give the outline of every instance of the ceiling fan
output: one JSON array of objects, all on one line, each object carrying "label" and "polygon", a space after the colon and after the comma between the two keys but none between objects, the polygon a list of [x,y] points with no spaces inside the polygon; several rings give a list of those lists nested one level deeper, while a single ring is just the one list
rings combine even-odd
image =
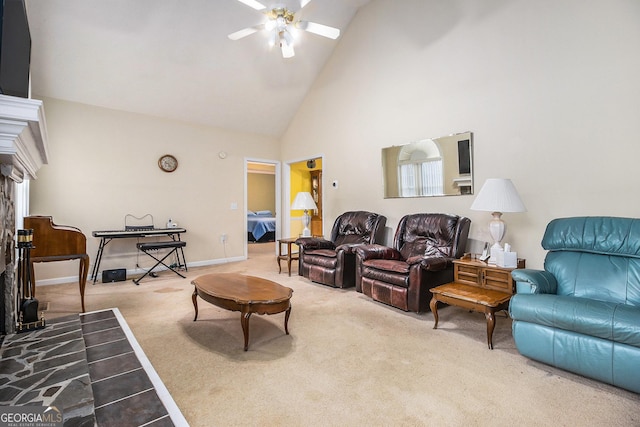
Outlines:
[{"label": "ceiling fan", "polygon": [[278,43],[284,58],[290,58],[295,55],[294,48],[294,38],[292,29],[297,29],[305,31],[332,39],[337,39],[340,34],[340,30],[336,28],[313,22],[296,19],[296,15],[312,0],[300,0],[300,9],[296,12],[292,12],[284,4],[276,4],[269,9],[261,3],[255,0],[237,0],[242,3],[255,9],[263,12],[267,18],[267,22],[243,29],[228,35],[228,38],[232,40],[238,40],[245,37],[262,30],[269,31],[269,45],[274,46]]}]

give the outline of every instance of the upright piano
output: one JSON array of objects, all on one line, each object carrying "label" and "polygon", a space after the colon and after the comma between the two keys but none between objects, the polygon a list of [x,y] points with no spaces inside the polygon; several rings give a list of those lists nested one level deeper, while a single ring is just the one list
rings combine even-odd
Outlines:
[{"label": "upright piano", "polygon": [[31,295],[35,295],[35,284],[34,263],[80,259],[79,274],[79,284],[82,312],[85,312],[84,294],[88,275],[89,259],[86,249],[86,236],[77,227],[58,225],[54,223],[51,216],[29,216],[24,218],[24,229],[33,229],[33,247],[30,258],[30,266],[32,281]]}]

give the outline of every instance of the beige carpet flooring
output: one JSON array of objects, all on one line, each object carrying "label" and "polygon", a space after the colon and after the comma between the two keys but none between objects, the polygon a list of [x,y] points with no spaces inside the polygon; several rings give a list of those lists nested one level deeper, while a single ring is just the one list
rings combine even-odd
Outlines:
[{"label": "beige carpet flooring", "polygon": [[[146,354],[191,426],[200,426],[612,426],[640,426],[640,396],[526,359],[517,352],[511,335],[509,319],[499,314],[493,339],[494,350],[487,349],[485,316],[455,307],[441,308],[439,329],[434,330],[432,313],[417,315],[376,303],[352,289],[340,290],[310,282],[296,275],[278,274],[273,244],[250,244],[249,260],[190,270],[184,280],[168,270],[155,278],[145,278],[138,287],[130,281],[87,286],[86,301],[87,311],[118,307]],[[199,320],[194,322],[191,278],[210,272],[238,272],[267,278],[294,289],[288,336],[283,332],[284,314],[251,317],[249,351],[243,351],[243,337],[239,313],[226,311],[199,300]],[[48,303],[47,319],[79,311],[77,283],[37,287],[37,298]]]}]

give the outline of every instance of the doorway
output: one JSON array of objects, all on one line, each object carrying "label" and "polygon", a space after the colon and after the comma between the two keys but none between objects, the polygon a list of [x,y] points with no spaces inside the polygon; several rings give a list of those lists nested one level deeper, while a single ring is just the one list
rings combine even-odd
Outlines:
[{"label": "doorway", "polygon": [[280,237],[280,220],[279,209],[281,197],[280,184],[280,165],[279,161],[256,159],[245,159],[245,213],[246,219],[245,259],[249,254],[249,246],[261,252],[268,248],[275,252],[275,241]]},{"label": "doorway", "polygon": [[[322,166],[323,160],[321,156],[317,156],[312,158],[289,163],[289,207],[292,203],[299,192],[306,192],[310,193],[316,205],[316,209],[308,212],[311,216],[310,223],[311,236],[324,236],[323,205],[323,191]],[[289,236],[297,236],[301,235],[304,227],[303,221],[304,215],[304,211],[300,210],[290,210],[289,227]]]}]

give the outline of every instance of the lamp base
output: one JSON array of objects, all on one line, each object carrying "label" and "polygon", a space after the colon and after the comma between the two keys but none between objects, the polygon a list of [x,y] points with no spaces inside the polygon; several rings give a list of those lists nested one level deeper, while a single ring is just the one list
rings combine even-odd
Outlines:
[{"label": "lamp base", "polygon": [[494,264],[496,263],[496,252],[503,250],[500,243],[505,235],[506,229],[506,225],[501,218],[502,214],[501,212],[492,212],[492,219],[489,224],[489,232],[491,236],[495,243],[491,246],[490,253],[491,255],[488,261],[489,263]]},{"label": "lamp base", "polygon": [[301,236],[304,237],[311,237],[311,231],[309,227],[311,220],[311,218],[309,214],[308,215],[308,210],[304,210],[303,223],[304,228],[303,229]]}]

